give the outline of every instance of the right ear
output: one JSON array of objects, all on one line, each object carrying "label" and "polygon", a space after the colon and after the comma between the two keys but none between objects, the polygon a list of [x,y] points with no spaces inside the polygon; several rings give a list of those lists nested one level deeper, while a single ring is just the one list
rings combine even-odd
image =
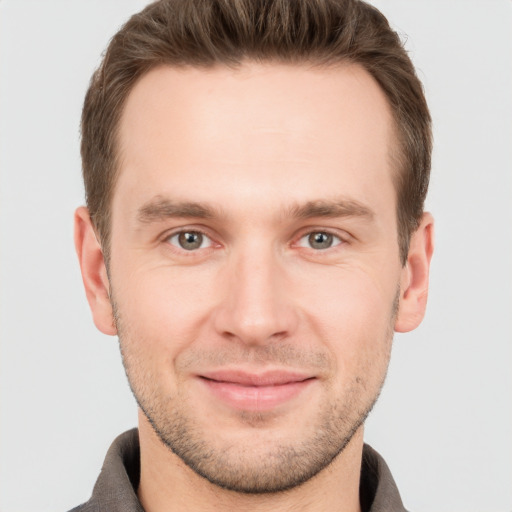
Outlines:
[{"label": "right ear", "polygon": [[110,297],[110,288],[102,249],[98,239],[87,208],[80,207],[75,211],[74,222],[74,242],[79,261],[87,299],[91,310],[96,327],[105,334],[112,335],[117,334]]}]

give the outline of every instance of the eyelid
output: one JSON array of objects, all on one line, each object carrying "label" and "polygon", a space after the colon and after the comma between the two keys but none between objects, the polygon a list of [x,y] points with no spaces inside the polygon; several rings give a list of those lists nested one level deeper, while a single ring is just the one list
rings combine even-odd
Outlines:
[{"label": "eyelid", "polygon": [[171,235],[167,238],[170,244],[179,249],[188,250],[179,245],[179,240],[177,243],[173,243],[172,240],[180,237],[184,233],[195,233],[201,235],[202,239],[201,241],[201,245],[195,249],[191,249],[187,252],[194,252],[203,249],[208,248],[212,246],[213,242],[210,237],[201,232],[190,230],[183,232],[178,232]]},{"label": "eyelid", "polygon": [[[200,251],[209,250],[216,247],[220,247],[221,245],[211,233],[205,228],[195,225],[187,225],[174,228],[167,231],[161,236],[161,241],[169,246],[173,250],[178,251],[182,254],[189,256],[191,256]],[[170,239],[181,234],[189,232],[199,233],[210,241],[208,246],[189,251],[176,245],[171,243]]]},{"label": "eyelid", "polygon": [[[165,243],[173,249],[191,256],[201,250],[206,250],[223,246],[217,239],[218,237],[213,236],[210,232],[210,230],[198,225],[187,225],[174,228],[167,231],[161,236],[161,241]],[[327,252],[341,245],[349,243],[352,237],[345,231],[334,228],[322,226],[307,226],[299,231],[292,239],[291,246],[300,247],[299,242],[304,238],[314,233],[326,233],[337,238],[340,242],[324,250],[315,249],[302,246],[302,248],[317,252]],[[180,248],[176,245],[170,243],[169,239],[180,234],[187,232],[198,232],[209,240],[210,244],[206,247],[190,251]]]},{"label": "eyelid", "polygon": [[[316,252],[327,252],[340,246],[346,244],[350,242],[351,236],[346,232],[335,228],[325,227],[307,226],[309,227],[301,229],[299,233],[293,238],[292,246],[300,247],[305,249],[309,249]],[[340,242],[326,249],[321,250],[299,245],[299,242],[314,233],[325,233],[337,238]]]}]

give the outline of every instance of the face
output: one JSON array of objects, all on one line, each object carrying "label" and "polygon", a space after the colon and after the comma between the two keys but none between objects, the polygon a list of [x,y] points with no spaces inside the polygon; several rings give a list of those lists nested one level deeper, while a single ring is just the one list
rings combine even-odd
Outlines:
[{"label": "face", "polygon": [[130,94],[120,124],[120,174],[113,197],[109,286],[126,371],[137,402],[162,441],[189,466],[216,485],[243,492],[271,492],[293,487],[317,474],[339,454],[360,427],[379,394],[387,369],[403,271],[399,257],[392,155],[394,140],[392,117],[383,92],[366,72],[353,64],[323,70],[298,66],[246,64],[236,71],[221,67],[211,70],[159,68],[143,77]]}]

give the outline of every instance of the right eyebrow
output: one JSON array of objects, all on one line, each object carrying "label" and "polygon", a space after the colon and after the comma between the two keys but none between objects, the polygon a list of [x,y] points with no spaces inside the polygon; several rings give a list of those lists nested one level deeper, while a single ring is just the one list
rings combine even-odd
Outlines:
[{"label": "right eyebrow", "polygon": [[177,202],[161,197],[156,197],[143,205],[137,212],[137,220],[141,223],[145,224],[157,221],[161,221],[167,218],[198,218],[205,219],[214,217],[216,214],[215,210],[207,204],[196,202]]}]

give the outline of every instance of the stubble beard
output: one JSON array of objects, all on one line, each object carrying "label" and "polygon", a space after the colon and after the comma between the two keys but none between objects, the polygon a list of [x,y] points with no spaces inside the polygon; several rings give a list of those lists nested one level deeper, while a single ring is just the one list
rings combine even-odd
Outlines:
[{"label": "stubble beard", "polygon": [[[123,364],[134,398],[161,442],[197,474],[216,486],[235,492],[250,494],[278,493],[294,488],[309,480],[326,468],[340,455],[363,424],[376,402],[385,380],[393,335],[393,326],[399,302],[395,298],[390,326],[382,342],[387,349],[385,369],[366,368],[370,371],[380,371],[378,385],[372,384],[374,392],[368,397],[368,378],[366,374],[354,377],[347,394],[332,403],[327,401],[323,403],[315,420],[315,426],[305,440],[291,442],[271,440],[268,447],[262,447],[266,440],[266,436],[258,436],[260,428],[264,428],[269,422],[269,416],[263,413],[240,413],[239,420],[244,426],[254,428],[253,443],[237,444],[228,439],[212,442],[210,429],[199,424],[190,412],[194,407],[187,398],[179,393],[171,396],[156,388],[157,378],[148,371],[139,372],[137,368],[137,354],[131,352],[132,344],[127,335],[114,300],[113,306]],[[298,353],[293,346],[283,345],[259,348],[260,352],[256,358],[270,362],[281,362],[289,358],[290,353]],[[321,357],[321,353],[312,357]],[[207,419],[202,423],[207,426]]]}]

